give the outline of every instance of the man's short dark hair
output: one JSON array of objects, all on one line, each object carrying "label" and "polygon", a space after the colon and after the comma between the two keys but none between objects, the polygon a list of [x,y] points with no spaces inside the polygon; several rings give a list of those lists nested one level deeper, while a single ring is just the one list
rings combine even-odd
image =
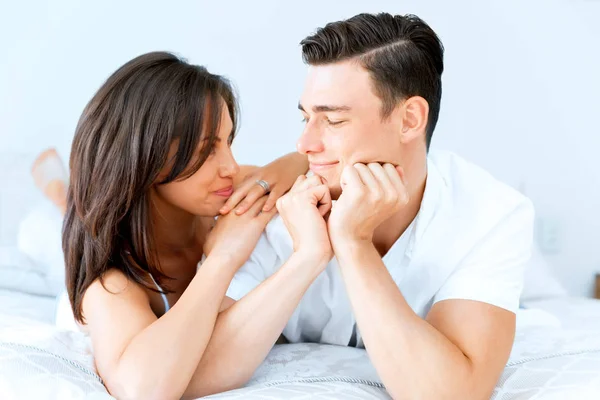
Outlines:
[{"label": "man's short dark hair", "polygon": [[433,30],[419,17],[412,15],[392,15],[388,13],[372,14],[363,13],[346,20],[329,23],[301,41],[303,60],[310,65],[322,65],[357,58],[363,67],[369,72],[374,83],[375,92],[382,101],[382,117],[387,118],[401,100],[414,96],[422,96],[429,103],[429,112],[426,133],[426,143],[428,149],[438,119],[442,92],[441,77],[443,70],[443,45]]}]

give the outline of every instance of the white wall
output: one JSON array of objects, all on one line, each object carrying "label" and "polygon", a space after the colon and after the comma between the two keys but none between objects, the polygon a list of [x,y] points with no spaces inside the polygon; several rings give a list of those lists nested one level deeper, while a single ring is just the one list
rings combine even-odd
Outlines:
[{"label": "white wall", "polygon": [[[443,76],[444,92],[441,115],[433,146],[449,148],[483,166],[503,180],[526,191],[536,205],[544,239],[540,241],[552,265],[572,294],[590,295],[593,274],[600,271],[600,162],[597,157],[600,146],[600,130],[596,118],[600,113],[599,1],[588,0],[488,1],[300,1],[234,1],[126,2],[116,1],[90,2],[67,0],[62,1],[16,2],[2,1],[0,8],[0,155],[9,166],[14,158],[27,165],[38,151],[48,146],[57,146],[61,154],[67,158],[75,125],[84,105],[107,76],[128,59],[150,50],[171,50],[234,80],[242,98],[242,128],[234,147],[240,163],[264,163],[285,152],[291,151],[302,126],[296,106],[305,73],[298,42],[320,25],[362,12],[414,13],[425,19],[440,35],[446,47],[446,71]],[[13,213],[4,202],[4,224]],[[21,182],[15,185],[29,187],[31,181]]]}]

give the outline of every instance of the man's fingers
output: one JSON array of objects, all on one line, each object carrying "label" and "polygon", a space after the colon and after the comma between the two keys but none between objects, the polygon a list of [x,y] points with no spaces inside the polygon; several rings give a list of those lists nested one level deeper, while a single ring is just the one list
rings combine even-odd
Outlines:
[{"label": "man's fingers", "polygon": [[299,187],[301,186],[302,182],[303,182],[308,178],[304,175],[299,175],[294,184],[290,190],[290,192],[295,192],[299,191]]},{"label": "man's fingers", "polygon": [[324,217],[331,209],[332,207],[332,203],[331,194],[328,187],[325,185],[323,185],[325,189],[324,195],[322,196],[318,206],[318,208],[320,215]]},{"label": "man's fingers", "polygon": [[325,215],[331,208],[331,197],[329,189],[326,185],[321,185],[309,188],[306,192],[306,195],[309,196],[309,201],[318,208],[321,215]]},{"label": "man's fingers", "polygon": [[359,187],[364,185],[360,177],[356,168],[352,166],[345,166],[340,178],[340,183],[342,190],[347,186],[350,185],[354,186]]},{"label": "man's fingers", "polygon": [[371,172],[378,183],[378,184],[383,190],[386,195],[390,195],[396,192],[396,191],[389,178],[387,173],[382,165],[378,163],[369,163],[368,168]]},{"label": "man's fingers", "polygon": [[408,182],[407,182],[405,170],[402,167],[398,166],[396,167],[395,167],[405,187],[408,187]]},{"label": "man's fingers", "polygon": [[391,163],[386,163],[383,167],[390,181],[398,193],[401,193],[407,190],[398,171],[398,167],[394,167]]},{"label": "man's fingers", "polygon": [[354,163],[354,167],[357,171],[360,178],[364,185],[368,187],[370,191],[381,190],[380,185],[370,168],[371,163],[369,166],[359,163],[355,164]]},{"label": "man's fingers", "polygon": [[308,189],[323,184],[321,177],[320,178],[318,175],[314,175],[310,177],[306,177],[302,182],[300,182],[296,191],[298,192],[307,190]]},{"label": "man's fingers", "polygon": [[295,208],[307,202],[317,207],[321,215],[325,215],[331,208],[332,201],[331,200],[331,195],[328,186],[322,183],[317,185],[318,180],[316,179],[306,183],[307,188],[295,192],[291,192],[279,198],[276,202],[276,208],[279,212],[283,212],[283,209],[289,207]]}]

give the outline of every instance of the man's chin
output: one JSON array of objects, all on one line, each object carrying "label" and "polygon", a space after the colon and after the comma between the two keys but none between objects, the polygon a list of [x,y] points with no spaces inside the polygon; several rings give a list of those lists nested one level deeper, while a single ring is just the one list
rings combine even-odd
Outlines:
[{"label": "man's chin", "polygon": [[340,196],[342,192],[342,190],[339,184],[335,184],[337,185],[329,185],[329,188],[332,200],[337,200]]}]

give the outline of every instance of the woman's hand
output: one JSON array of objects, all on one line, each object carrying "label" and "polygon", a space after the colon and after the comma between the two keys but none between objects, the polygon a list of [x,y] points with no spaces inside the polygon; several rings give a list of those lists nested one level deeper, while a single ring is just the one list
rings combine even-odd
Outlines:
[{"label": "woman's hand", "polygon": [[236,188],[232,195],[221,209],[220,213],[224,215],[236,208],[235,213],[239,215],[242,214],[252,206],[255,202],[266,194],[264,188],[255,182],[258,180],[264,180],[270,187],[270,191],[262,210],[268,212],[275,208],[276,201],[290,189],[296,180],[298,176],[306,174],[308,170],[308,162],[306,156],[296,153],[291,153],[287,155],[275,160],[263,167],[241,167],[247,171],[242,181]]},{"label": "woman's hand", "polygon": [[235,213],[231,213],[223,216],[219,216],[214,226],[208,234],[204,244],[203,251],[206,256],[216,256],[225,258],[238,268],[247,261],[255,247],[258,240],[266,225],[276,213],[276,208],[266,212],[262,210],[267,200],[267,196],[264,196],[253,203],[248,211],[241,215]]}]

